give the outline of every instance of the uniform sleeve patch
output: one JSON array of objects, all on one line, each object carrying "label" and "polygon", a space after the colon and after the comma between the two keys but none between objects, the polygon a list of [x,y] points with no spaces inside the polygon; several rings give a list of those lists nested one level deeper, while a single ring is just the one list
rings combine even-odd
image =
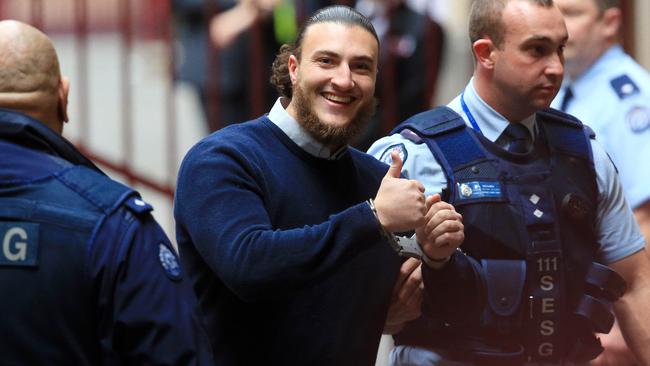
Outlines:
[{"label": "uniform sleeve patch", "polygon": [[650,128],[650,110],[645,107],[638,106],[629,110],[626,117],[626,120],[629,127],[634,133],[640,133],[645,131]]},{"label": "uniform sleeve patch", "polygon": [[0,266],[13,266],[34,267],[38,266],[39,227],[39,224],[22,222],[0,222],[0,238],[1,242],[0,255]]},{"label": "uniform sleeve patch", "polygon": [[388,165],[392,165],[392,160],[391,153],[394,151],[398,153],[404,164],[408,157],[408,151],[403,143],[398,143],[400,144],[395,144],[388,147],[382,154],[380,160]]},{"label": "uniform sleeve patch", "polygon": [[622,75],[618,77],[611,80],[610,83],[613,88],[616,92],[620,99],[623,99],[629,96],[636,94],[640,92],[640,90],[636,84],[626,75]]},{"label": "uniform sleeve patch", "polygon": [[178,258],[176,254],[166,245],[163,243],[159,243],[159,252],[158,254],[161,265],[167,276],[171,279],[177,281],[182,279],[182,273],[180,263]]}]

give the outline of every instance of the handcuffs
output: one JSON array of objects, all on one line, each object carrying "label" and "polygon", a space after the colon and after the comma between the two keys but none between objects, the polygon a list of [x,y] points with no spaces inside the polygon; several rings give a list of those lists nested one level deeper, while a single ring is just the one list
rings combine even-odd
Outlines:
[{"label": "handcuffs", "polygon": [[379,224],[382,236],[386,239],[392,248],[396,251],[399,256],[415,258],[421,260],[430,267],[434,269],[440,269],[445,263],[449,261],[450,257],[446,257],[442,259],[433,259],[429,257],[422,251],[421,247],[416,238],[416,234],[414,234],[410,237],[396,235],[386,230],[380,222],[373,199],[372,198],[367,201]]}]

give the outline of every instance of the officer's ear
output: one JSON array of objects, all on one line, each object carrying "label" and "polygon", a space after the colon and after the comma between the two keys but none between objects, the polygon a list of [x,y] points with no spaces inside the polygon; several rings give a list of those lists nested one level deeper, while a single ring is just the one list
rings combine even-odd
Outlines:
[{"label": "officer's ear", "polygon": [[59,121],[64,122],[68,122],[69,119],[67,110],[68,106],[69,87],[69,80],[65,77],[61,77],[58,90],[58,104],[57,109]]},{"label": "officer's ear", "polygon": [[603,31],[603,36],[607,39],[616,39],[620,36],[619,32],[621,27],[622,21],[622,13],[620,9],[615,7],[604,10],[602,15]]},{"label": "officer's ear", "polygon": [[495,61],[496,56],[494,51],[497,50],[492,40],[488,38],[483,38],[474,42],[472,46],[473,51],[476,61],[482,68],[489,69],[493,69]]}]

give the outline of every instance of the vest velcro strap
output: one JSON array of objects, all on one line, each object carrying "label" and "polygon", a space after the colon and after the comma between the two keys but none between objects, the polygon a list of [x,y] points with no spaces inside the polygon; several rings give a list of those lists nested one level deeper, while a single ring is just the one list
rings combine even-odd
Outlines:
[{"label": "vest velcro strap", "polygon": [[590,294],[596,297],[602,297],[609,301],[614,302],[624,295],[627,286],[625,280],[616,272],[612,269],[599,263],[593,262],[589,269],[586,276],[586,281]]},{"label": "vest velcro strap", "polygon": [[595,332],[602,333],[608,333],[611,329],[614,323],[614,316],[610,309],[609,304],[604,301],[595,298],[585,294],[581,299],[576,309],[575,314],[589,321]]}]

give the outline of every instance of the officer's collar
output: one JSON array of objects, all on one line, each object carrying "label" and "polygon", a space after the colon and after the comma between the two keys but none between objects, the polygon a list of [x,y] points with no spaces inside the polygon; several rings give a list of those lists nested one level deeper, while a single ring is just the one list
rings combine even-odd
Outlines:
[{"label": "officer's collar", "polygon": [[[483,135],[492,142],[496,142],[510,123],[506,118],[494,109],[479,96],[473,84],[474,78],[472,78],[467,85],[464,91],[464,98],[469,110],[473,115]],[[527,127],[533,138],[535,137],[535,120],[534,114],[518,122]],[[463,116],[467,122],[467,116]]]},{"label": "officer's collar", "polygon": [[82,165],[97,171],[102,174],[105,174],[89,160],[78,151],[70,142],[54,131],[42,123],[24,114],[11,110],[0,108],[0,138],[5,139],[13,143],[32,149],[38,150],[45,153],[62,158],[76,165]]},{"label": "officer's collar", "polygon": [[616,44],[603,53],[596,61],[575,80],[571,80],[567,76],[563,84],[563,88],[571,87],[572,92],[576,98],[587,89],[593,87],[590,81],[601,75],[608,75],[607,70],[611,70],[612,64],[620,62],[619,57],[624,54],[624,50],[620,45]]}]

